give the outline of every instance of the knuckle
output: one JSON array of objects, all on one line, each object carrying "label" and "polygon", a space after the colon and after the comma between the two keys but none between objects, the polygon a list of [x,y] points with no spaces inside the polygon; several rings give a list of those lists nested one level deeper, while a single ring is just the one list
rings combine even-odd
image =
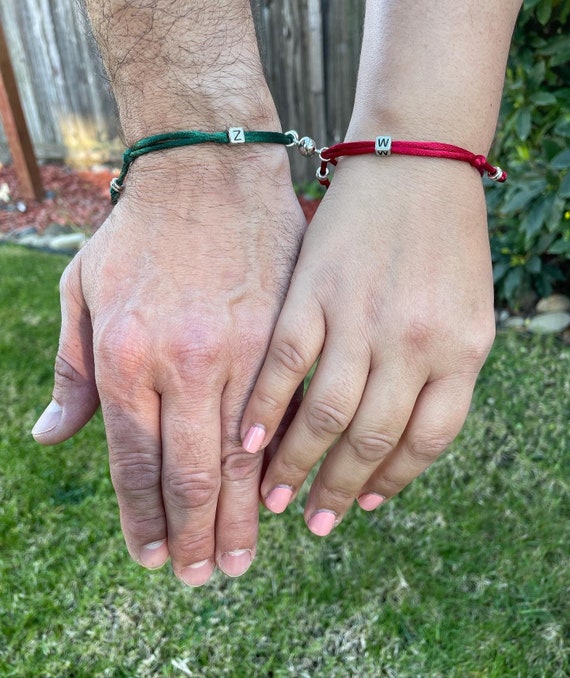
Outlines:
[{"label": "knuckle", "polygon": [[77,291],[76,289],[78,281],[77,271],[74,259],[65,268],[60,278],[59,287],[60,294],[63,298],[74,297]]},{"label": "knuckle", "polygon": [[58,353],[55,360],[54,372],[55,372],[56,381],[62,384],[79,384],[84,381],[84,377],[73,367],[71,363],[62,356],[61,353]]},{"label": "knuckle", "polygon": [[176,469],[164,475],[163,482],[163,490],[168,499],[168,503],[176,510],[191,510],[204,508],[216,501],[220,487],[220,478],[209,471],[200,471]]},{"label": "knuckle", "polygon": [[425,350],[431,341],[436,333],[436,328],[427,319],[419,317],[411,319],[404,332],[403,340],[405,345],[409,346],[415,351],[421,352]]},{"label": "knuckle", "polygon": [[394,449],[398,442],[398,436],[385,430],[363,430],[352,434],[348,438],[348,444],[353,450],[355,455],[358,459],[368,463],[377,463],[383,459]]},{"label": "knuckle", "polygon": [[355,499],[355,494],[341,486],[332,487],[324,484],[319,489],[319,505],[329,506],[334,507],[350,505]]},{"label": "knuckle", "polygon": [[155,459],[146,459],[137,454],[130,454],[117,459],[112,459],[110,463],[110,471],[114,487],[118,494],[122,495],[126,495],[130,498],[141,498],[149,494],[157,489],[160,477],[160,468]]},{"label": "knuckle", "polygon": [[463,350],[463,358],[466,363],[478,367],[483,364],[489,353],[495,340],[496,330],[494,323],[491,327],[482,328],[476,333],[471,333],[469,341]]},{"label": "knuckle", "polygon": [[226,456],[222,458],[221,467],[222,482],[246,482],[256,480],[259,476],[261,456],[246,454],[241,451]]},{"label": "knuckle", "polygon": [[266,412],[271,413],[279,413],[283,409],[284,405],[273,395],[267,391],[260,388],[255,390],[255,397],[259,406]]},{"label": "knuckle", "polygon": [[311,359],[300,351],[296,345],[296,341],[287,337],[275,339],[271,348],[271,355],[273,360],[282,371],[295,374],[300,377],[305,377],[311,366]]},{"label": "knuckle", "polygon": [[168,356],[173,365],[176,365],[180,374],[185,375],[191,375],[198,372],[211,370],[212,366],[218,364],[220,359],[220,354],[223,349],[223,342],[221,337],[212,332],[203,332],[200,336],[178,337],[170,337],[167,350]]},{"label": "knuckle", "polygon": [[453,433],[442,432],[425,432],[412,437],[408,446],[408,454],[414,464],[421,466],[426,466],[431,464],[453,441],[455,437]]},{"label": "knuckle", "polygon": [[306,403],[306,421],[310,430],[319,437],[324,434],[329,435],[338,435],[347,429],[351,421],[351,417],[350,413],[334,405],[327,399],[313,400]]},{"label": "knuckle", "polygon": [[122,377],[130,381],[139,375],[141,366],[144,362],[146,352],[142,339],[142,335],[132,323],[115,325],[112,329],[108,326],[98,330],[95,336],[94,350],[98,363],[111,369],[115,375]]}]

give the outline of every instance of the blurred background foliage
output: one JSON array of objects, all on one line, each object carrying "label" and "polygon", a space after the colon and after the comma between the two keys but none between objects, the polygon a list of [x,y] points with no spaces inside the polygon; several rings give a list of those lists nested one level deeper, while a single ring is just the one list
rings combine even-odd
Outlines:
[{"label": "blurred background foliage", "polygon": [[510,173],[507,184],[488,186],[487,197],[496,294],[498,302],[519,310],[534,293],[544,297],[554,290],[569,293],[570,283],[570,0],[525,0],[515,32],[509,59],[500,119],[492,158]]}]

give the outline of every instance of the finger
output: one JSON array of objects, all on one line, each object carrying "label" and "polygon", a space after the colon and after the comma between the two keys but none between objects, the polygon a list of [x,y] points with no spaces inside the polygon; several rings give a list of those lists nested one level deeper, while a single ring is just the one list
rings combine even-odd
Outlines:
[{"label": "finger", "polygon": [[323,346],[325,331],[324,318],[319,305],[307,305],[307,295],[301,283],[291,287],[274,332],[266,358],[242,418],[241,437],[244,449],[253,454],[269,443],[278,427],[295,392],[316,361]]},{"label": "finger", "polygon": [[47,445],[61,442],[72,436],[90,420],[99,406],[99,399],[94,376],[92,327],[89,312],[82,294],[78,263],[72,262],[65,271],[60,283],[62,319],[59,347],[55,363],[55,379],[52,400],[32,429],[32,434],[37,442]]},{"label": "finger", "polygon": [[213,385],[209,394],[202,393],[205,385],[188,379],[184,388],[179,382],[174,390],[163,391],[161,412],[163,453],[162,486],[163,499],[167,517],[168,543],[175,574],[188,585],[197,586],[204,584],[210,577],[215,567],[215,521],[220,485],[221,423],[220,414],[222,386]]},{"label": "finger", "polygon": [[229,576],[236,577],[242,575],[250,566],[255,556],[258,530],[259,490],[263,455],[253,455],[243,450],[239,433],[239,424],[248,392],[244,388],[245,378],[236,378],[226,385],[222,398],[221,484],[216,519],[216,561],[219,569]]},{"label": "finger", "polygon": [[475,383],[475,376],[468,375],[451,379],[444,379],[428,383],[420,393],[408,426],[397,448],[388,456],[361,490],[358,500],[362,508],[374,508],[374,497],[382,499],[376,505],[398,493],[435,461],[452,442],[460,431],[464,423],[468,413]]},{"label": "finger", "polygon": [[[122,531],[131,557],[145,567],[153,569],[162,566],[168,558],[167,528],[161,488],[161,461],[160,398],[156,392],[141,385],[129,386],[128,382],[120,378],[108,383],[101,377],[99,381],[102,398],[102,408],[109,449],[110,473],[117,497],[120,513]],[[103,366],[97,372],[104,371]]]},{"label": "finger", "polygon": [[320,536],[325,536],[338,524],[366,482],[385,457],[394,449],[403,433],[413,410],[414,404],[427,376],[416,365],[391,363],[378,366],[370,374],[358,411],[346,431],[326,457],[312,485],[305,508],[305,516],[309,529]]},{"label": "finger", "polygon": [[276,454],[269,466],[262,481],[261,492],[268,509],[280,512],[285,509],[277,500],[286,496],[281,488],[291,487],[293,496],[298,492],[309,472],[330,446],[348,427],[357,409],[368,376],[370,357],[357,343],[340,334],[329,336],[305,397]]}]

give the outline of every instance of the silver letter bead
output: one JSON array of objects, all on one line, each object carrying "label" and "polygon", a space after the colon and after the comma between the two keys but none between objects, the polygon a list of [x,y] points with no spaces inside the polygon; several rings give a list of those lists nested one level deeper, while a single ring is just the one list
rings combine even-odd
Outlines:
[{"label": "silver letter bead", "polygon": [[377,136],[375,143],[375,151],[376,155],[381,156],[390,156],[391,152],[392,138],[389,136]]},{"label": "silver letter bead", "polygon": [[243,127],[230,127],[228,130],[228,136],[230,144],[234,144],[245,143],[245,135]]}]

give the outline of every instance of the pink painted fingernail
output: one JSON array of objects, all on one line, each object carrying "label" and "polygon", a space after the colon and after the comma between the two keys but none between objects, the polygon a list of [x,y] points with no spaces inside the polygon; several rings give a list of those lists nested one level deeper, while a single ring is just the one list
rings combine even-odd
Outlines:
[{"label": "pink painted fingernail", "polygon": [[293,493],[293,489],[291,486],[283,485],[278,485],[265,497],[265,504],[268,509],[274,513],[279,514],[286,510]]},{"label": "pink painted fingernail", "polygon": [[142,549],[140,556],[140,564],[144,567],[150,569],[156,569],[162,567],[168,559],[169,554],[167,545],[165,539],[146,544]]},{"label": "pink painted fingernail", "polygon": [[57,427],[61,419],[62,413],[62,407],[54,400],[52,400],[33,427],[32,434],[34,437],[42,435],[51,431]]},{"label": "pink painted fingernail", "polygon": [[231,577],[238,577],[245,573],[251,564],[253,559],[252,551],[248,549],[242,549],[224,553],[220,558],[218,564],[220,569],[227,575]]},{"label": "pink painted fingernail", "polygon": [[372,511],[382,504],[386,498],[380,494],[374,493],[366,493],[359,496],[357,500],[360,507],[364,510],[368,511]]},{"label": "pink painted fingernail", "polygon": [[337,517],[333,511],[324,509],[316,512],[312,515],[308,521],[308,527],[312,533],[318,536],[326,536],[331,532],[335,524]]},{"label": "pink painted fingernail", "polygon": [[192,587],[200,586],[206,583],[210,578],[214,570],[213,563],[208,559],[197,562],[186,567],[181,571],[179,577],[188,585]]},{"label": "pink painted fingernail", "polygon": [[260,424],[255,424],[250,427],[245,436],[243,442],[243,448],[250,453],[257,453],[260,449],[264,440],[266,431],[264,426]]}]

